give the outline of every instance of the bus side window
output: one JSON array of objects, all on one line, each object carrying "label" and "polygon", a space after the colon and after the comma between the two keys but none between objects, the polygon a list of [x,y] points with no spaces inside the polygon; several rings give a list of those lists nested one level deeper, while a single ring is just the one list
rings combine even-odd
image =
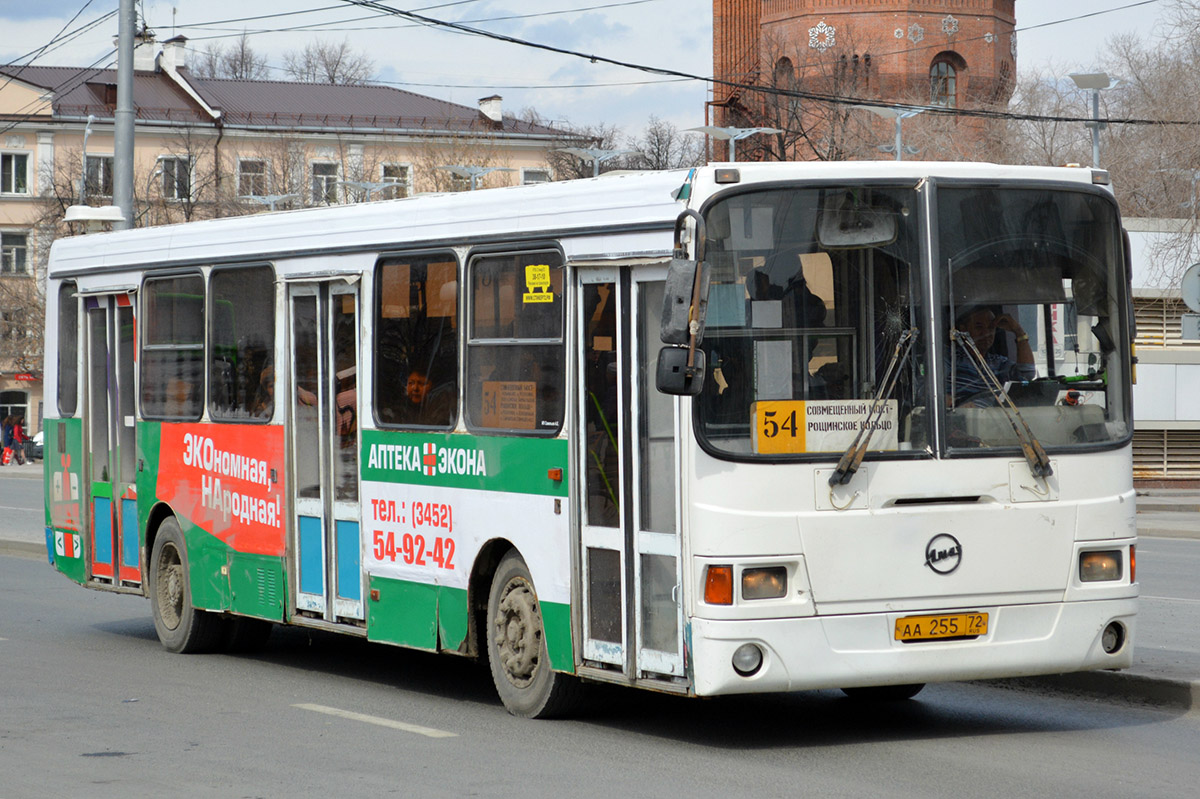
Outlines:
[{"label": "bus side window", "polygon": [[267,421],[272,417],[274,406],[270,388],[273,371],[275,317],[274,275],[270,266],[213,270],[210,281],[209,329],[210,333],[209,362],[209,396],[210,412],[214,419]]},{"label": "bus side window", "polygon": [[60,417],[73,417],[76,411],[78,395],[79,317],[77,290],[74,282],[65,282],[59,287],[58,300],[58,406]]},{"label": "bus side window", "polygon": [[375,409],[378,422],[386,426],[453,428],[456,423],[458,407],[458,341],[457,312],[458,262],[452,253],[434,253],[384,261],[378,265],[376,273],[377,292],[375,314],[376,346]]},{"label": "bus side window", "polygon": [[140,366],[142,412],[146,418],[178,420],[197,420],[201,417],[204,389],[204,278],[198,274],[173,277],[146,279],[143,290],[144,314]]},{"label": "bus side window", "polygon": [[564,411],[564,281],[561,255],[555,251],[539,251],[516,254],[480,256],[470,263],[471,314],[467,358],[467,421],[469,428],[533,435],[555,435],[561,429]]}]

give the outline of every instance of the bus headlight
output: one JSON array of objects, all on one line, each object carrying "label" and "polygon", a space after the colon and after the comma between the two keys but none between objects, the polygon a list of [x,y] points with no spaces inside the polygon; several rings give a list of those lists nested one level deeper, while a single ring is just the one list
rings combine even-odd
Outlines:
[{"label": "bus headlight", "polygon": [[1085,582],[1110,581],[1121,580],[1123,573],[1122,565],[1123,561],[1121,550],[1086,551],[1080,554],[1079,573],[1080,581]]},{"label": "bus headlight", "polygon": [[778,598],[786,596],[787,580],[787,571],[785,567],[771,567],[767,568],[751,568],[743,570],[742,574],[741,587],[742,598],[748,600]]}]

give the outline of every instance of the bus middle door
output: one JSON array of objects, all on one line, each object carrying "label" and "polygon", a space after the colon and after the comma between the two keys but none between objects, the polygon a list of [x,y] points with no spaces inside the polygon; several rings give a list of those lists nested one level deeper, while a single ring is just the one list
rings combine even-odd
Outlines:
[{"label": "bus middle door", "polygon": [[677,490],[674,399],[656,391],[653,376],[661,343],[659,335],[666,266],[579,270],[578,347],[579,425],[583,437],[577,449],[582,480],[581,535],[583,665],[620,670],[629,680],[684,678],[680,558],[681,547],[676,508]]},{"label": "bus middle door", "polygon": [[293,479],[290,486],[295,584],[295,607],[303,617],[360,625],[364,617],[359,508],[357,367],[358,363],[358,285],[339,280],[290,284],[288,298],[291,353],[288,447]]},{"label": "bus middle door", "polygon": [[86,382],[88,471],[87,475],[89,519],[89,569],[92,580],[116,586],[140,586],[142,580],[135,481],[136,441],[134,398],[135,321],[133,293],[121,293],[85,297],[87,363]]}]

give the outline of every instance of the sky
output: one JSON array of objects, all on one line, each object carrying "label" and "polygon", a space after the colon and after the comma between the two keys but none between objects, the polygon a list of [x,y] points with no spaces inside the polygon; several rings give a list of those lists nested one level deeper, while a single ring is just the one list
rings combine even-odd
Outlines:
[{"label": "sky", "polygon": [[[481,97],[501,94],[506,115],[533,108],[546,120],[584,125],[615,125],[631,137],[640,134],[652,115],[683,128],[703,125],[708,88],[702,81],[673,79],[575,56],[548,52],[408,22],[340,0],[134,0],[160,41],[182,33],[196,52],[248,32],[253,49],[278,69],[288,50],[297,50],[315,38],[348,44],[374,58],[378,79],[399,88],[471,106]],[[703,76],[711,75],[711,2],[704,0],[386,0],[389,6],[583,54]],[[1034,69],[1062,74],[1095,68],[1111,35],[1130,33],[1153,39],[1173,0],[1016,0],[1019,74]],[[117,8],[118,0],[0,0],[0,63],[22,62],[65,29],[69,33]],[[107,55],[117,31],[116,14],[76,38],[38,56],[34,63],[53,66],[88,66]],[[284,80],[281,68],[271,74]]]}]

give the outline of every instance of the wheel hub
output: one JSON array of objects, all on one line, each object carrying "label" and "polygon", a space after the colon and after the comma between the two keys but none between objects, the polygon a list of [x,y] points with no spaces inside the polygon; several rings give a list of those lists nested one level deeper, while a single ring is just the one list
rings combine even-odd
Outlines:
[{"label": "wheel hub", "polygon": [[503,669],[509,681],[519,687],[525,687],[532,681],[539,663],[541,648],[541,623],[536,598],[528,584],[522,580],[514,580],[505,587],[494,622],[495,640]]}]

